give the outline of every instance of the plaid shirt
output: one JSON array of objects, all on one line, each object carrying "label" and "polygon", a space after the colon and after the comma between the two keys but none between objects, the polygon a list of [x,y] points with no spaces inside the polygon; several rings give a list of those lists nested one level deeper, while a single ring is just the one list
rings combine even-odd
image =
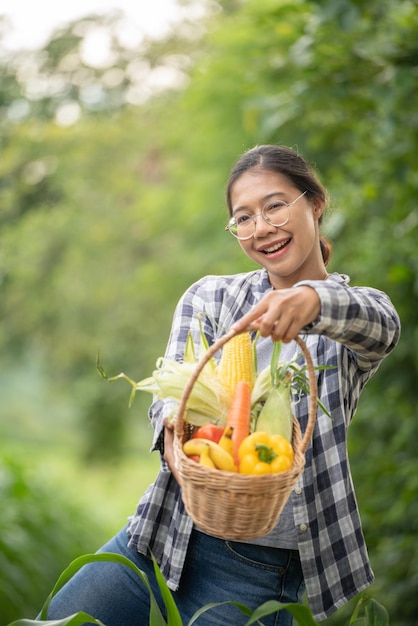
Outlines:
[{"label": "plaid shirt", "polygon": [[[335,367],[317,372],[319,397],[332,415],[332,420],[319,410],[311,444],[306,453],[306,467],[291,495],[301,561],[309,604],[316,619],[324,619],[370,584],[373,578],[363,534],[347,456],[347,428],[357,408],[360,393],[383,359],[395,346],[399,337],[400,325],[398,316],[388,297],[380,291],[365,287],[349,287],[349,277],[335,273],[322,281],[300,281],[296,286],[307,285],[316,290],[321,300],[321,315],[302,332],[315,364]],[[260,270],[229,276],[207,276],[192,285],[181,298],[175,313],[166,355],[170,359],[182,360],[187,334],[191,328],[195,344],[199,345],[198,313],[208,313],[200,318],[209,343],[213,342],[272,289],[265,270]],[[171,589],[178,589],[193,523],[185,511],[179,487],[163,460],[156,482],[147,489],[128,525],[129,545],[145,555],[152,550]],[[155,433],[153,449],[160,447],[163,420],[171,408],[167,402],[155,401],[149,410]],[[294,407],[303,432],[307,422],[309,398],[304,396]]]}]

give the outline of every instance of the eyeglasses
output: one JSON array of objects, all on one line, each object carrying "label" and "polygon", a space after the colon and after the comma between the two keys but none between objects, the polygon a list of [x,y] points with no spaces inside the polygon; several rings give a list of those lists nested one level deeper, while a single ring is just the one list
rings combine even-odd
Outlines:
[{"label": "eyeglasses", "polygon": [[290,218],[290,207],[294,204],[308,192],[306,190],[290,203],[286,203],[282,201],[277,201],[270,205],[265,206],[260,213],[254,215],[244,214],[241,213],[237,216],[232,217],[225,228],[231,235],[240,240],[247,240],[254,236],[256,229],[256,220],[261,215],[265,222],[270,225],[276,227],[280,227],[286,224]]}]

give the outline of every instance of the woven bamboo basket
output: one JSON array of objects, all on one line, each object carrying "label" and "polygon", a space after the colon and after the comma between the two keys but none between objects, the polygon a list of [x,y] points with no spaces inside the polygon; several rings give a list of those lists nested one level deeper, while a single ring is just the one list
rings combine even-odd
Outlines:
[{"label": "woven bamboo basket", "polygon": [[182,445],[190,436],[190,428],[184,419],[188,400],[194,384],[204,366],[219,349],[237,333],[230,331],[214,343],[197,364],[194,372],[183,392],[175,423],[174,451],[183,500],[186,510],[196,525],[204,532],[216,537],[232,540],[248,540],[263,536],[274,528],[295,484],[304,470],[305,460],[305,453],[311,439],[316,419],[317,406],[317,389],[315,372],[310,353],[302,339],[298,337],[296,340],[303,353],[307,367],[310,393],[308,422],[303,438],[299,423],[294,416],[292,443],[294,458],[292,467],[285,472],[256,476],[237,474],[203,466],[188,458],[183,451]]}]

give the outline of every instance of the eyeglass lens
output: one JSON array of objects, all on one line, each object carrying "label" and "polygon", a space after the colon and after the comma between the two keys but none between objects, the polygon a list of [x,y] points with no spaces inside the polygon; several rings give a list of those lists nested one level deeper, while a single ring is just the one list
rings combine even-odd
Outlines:
[{"label": "eyeglass lens", "polygon": [[261,215],[265,222],[272,226],[279,227],[283,226],[289,221],[290,215],[290,207],[306,193],[305,191],[290,203],[280,202],[275,202],[273,205],[264,207],[260,214],[255,215],[240,214],[232,218],[229,222],[227,229],[233,236],[239,239],[249,239],[254,235],[256,228],[256,221],[259,215]]}]

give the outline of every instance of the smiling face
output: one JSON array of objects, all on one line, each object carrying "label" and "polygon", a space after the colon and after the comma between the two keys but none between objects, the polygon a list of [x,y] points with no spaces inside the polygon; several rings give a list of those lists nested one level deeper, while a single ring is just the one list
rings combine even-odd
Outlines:
[{"label": "smiling face", "polygon": [[310,201],[305,194],[290,209],[290,217],[288,222],[280,227],[267,223],[260,214],[263,209],[266,211],[279,201],[289,203],[295,200],[304,190],[296,188],[287,176],[273,171],[256,168],[245,171],[233,184],[231,190],[231,203],[232,215],[237,218],[243,214],[252,216],[257,215],[254,237],[238,241],[247,256],[267,270],[272,285],[276,288],[286,288],[303,279],[322,279],[326,273],[319,242],[319,226],[318,222],[323,210],[323,203]]}]

